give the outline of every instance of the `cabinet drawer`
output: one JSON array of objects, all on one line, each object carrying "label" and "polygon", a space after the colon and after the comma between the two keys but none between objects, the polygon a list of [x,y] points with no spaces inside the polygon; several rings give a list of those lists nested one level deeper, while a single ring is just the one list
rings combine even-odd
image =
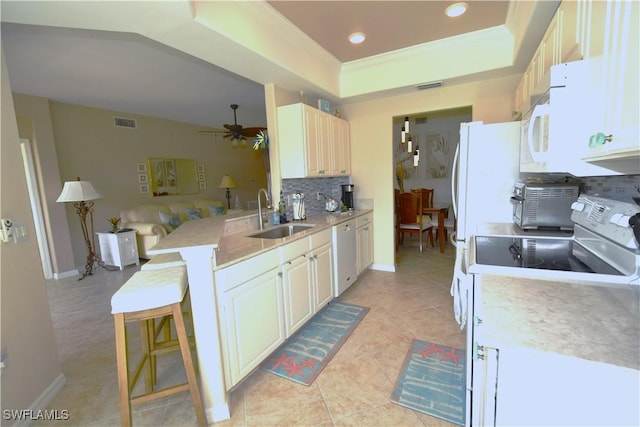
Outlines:
[{"label": "cabinet drawer", "polygon": [[273,250],[257,255],[248,260],[239,262],[235,264],[215,272],[215,282],[219,291],[227,291],[241,284],[266,271],[278,267],[279,263],[277,251]]},{"label": "cabinet drawer", "polygon": [[280,262],[283,263],[298,257],[308,252],[309,252],[309,238],[303,238],[287,244],[280,247],[278,251],[280,256]]},{"label": "cabinet drawer", "polygon": [[311,249],[315,249],[322,245],[327,244],[331,242],[331,230],[332,229],[328,228],[324,230],[314,234],[310,236],[311,244]]},{"label": "cabinet drawer", "polygon": [[134,242],[136,241],[136,237],[135,233],[127,233],[125,234],[118,234],[118,240],[119,244],[130,243]]},{"label": "cabinet drawer", "polygon": [[372,222],[372,213],[367,213],[369,214],[366,214],[356,218],[356,227],[360,227],[364,225],[368,224]]}]

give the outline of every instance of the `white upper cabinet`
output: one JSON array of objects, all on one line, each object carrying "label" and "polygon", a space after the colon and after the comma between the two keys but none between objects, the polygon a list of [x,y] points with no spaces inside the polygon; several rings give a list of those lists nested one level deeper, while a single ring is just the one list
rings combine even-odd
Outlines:
[{"label": "white upper cabinet", "polygon": [[625,174],[640,174],[640,112],[638,95],[640,91],[639,83],[640,75],[639,65],[640,59],[639,51],[640,3],[636,0],[612,0],[605,2],[593,1],[592,29],[597,29],[598,33],[592,33],[588,59],[592,64],[589,86],[593,87],[593,97],[590,101],[591,113],[585,123],[588,129],[588,138],[583,141],[580,150],[583,160]]},{"label": "white upper cabinet", "polygon": [[304,104],[300,103],[278,107],[278,140],[282,178],[320,177],[327,176],[350,176],[350,150],[348,122]]},{"label": "white upper cabinet", "polygon": [[[562,134],[562,147],[549,147],[550,162],[540,172],[568,172],[578,176],[629,174],[640,174],[640,114],[638,98],[639,88],[639,14],[640,2],[633,0],[587,0],[581,1],[565,0],[560,5],[542,41],[524,74],[516,91],[514,102],[514,115],[523,115],[525,119],[537,99],[548,87],[550,68],[555,64],[584,60],[586,65],[584,75],[571,81],[579,84],[578,90],[572,89],[570,94],[572,105],[565,105],[572,112],[549,118],[554,126],[560,126],[553,135],[555,139]],[[576,120],[564,120],[572,115]]]}]

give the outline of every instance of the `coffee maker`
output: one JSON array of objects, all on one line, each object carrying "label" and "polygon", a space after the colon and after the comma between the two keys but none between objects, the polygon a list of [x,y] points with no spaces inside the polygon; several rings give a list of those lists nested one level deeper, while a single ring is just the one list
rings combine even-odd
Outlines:
[{"label": "coffee maker", "polygon": [[354,185],[352,184],[343,184],[342,186],[341,184],[342,190],[342,202],[346,207],[349,210],[354,210],[355,206],[354,205]]}]

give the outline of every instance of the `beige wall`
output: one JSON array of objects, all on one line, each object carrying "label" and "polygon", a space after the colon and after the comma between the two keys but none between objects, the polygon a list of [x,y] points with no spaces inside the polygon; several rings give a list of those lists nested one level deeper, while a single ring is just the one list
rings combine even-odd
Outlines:
[{"label": "beige wall", "polygon": [[[49,210],[55,212],[62,208],[55,202],[65,181],[78,178],[91,181],[104,198],[95,201],[94,223],[96,232],[109,229],[108,217],[119,216],[120,209],[146,203],[160,203],[197,198],[209,198],[225,201],[225,190],[218,187],[223,174],[231,174],[239,187],[232,190],[232,208],[237,194],[245,209],[249,200],[255,200],[258,188],[266,186],[266,175],[262,159],[259,154],[251,148],[251,141],[247,140],[247,145],[235,147],[226,140],[216,139],[213,135],[201,133],[203,127],[150,117],[51,101],[26,95],[14,94],[16,101],[16,113],[20,116],[34,117],[35,126],[49,120],[53,136],[43,141],[37,137],[37,149],[41,154],[45,152],[57,155],[57,167],[50,165],[44,173],[50,175],[54,183],[46,201]],[[149,157],[192,159],[204,164],[207,189],[197,194],[160,197],[139,193],[137,163],[145,163]],[[73,266],[80,267],[84,265],[87,253],[78,218],[73,207],[68,203],[65,207],[68,226],[61,221],[53,225],[55,229],[70,236],[73,250]],[[114,116],[137,119],[137,129],[116,128],[112,125]],[[48,104],[50,114],[48,118],[43,106]]]},{"label": "beige wall", "polygon": [[520,77],[516,75],[504,78],[439,88],[370,101],[342,105],[343,117],[349,121],[352,159],[352,183],[356,185],[358,193],[357,197],[374,201],[374,268],[393,270],[395,266],[393,215],[393,203],[394,171],[392,142],[396,136],[392,134],[394,116],[441,110],[472,105],[473,121],[481,120],[487,123],[511,121],[512,103],[511,99]]},{"label": "beige wall", "polygon": [[2,112],[0,163],[0,216],[11,218],[26,225],[29,239],[21,243],[0,243],[1,346],[3,355],[7,354],[6,366],[1,373],[1,409],[41,409],[45,407],[32,407],[34,403],[46,404],[45,390],[61,386],[64,380],[61,371],[43,275],[38,252],[19,143],[18,132],[4,56],[2,52],[1,88]]},{"label": "beige wall", "polygon": [[[28,139],[30,144],[34,159],[41,196],[41,203],[44,218],[53,273],[58,276],[74,270],[76,265],[73,254],[66,212],[64,205],[55,203],[61,191],[61,180],[60,175],[49,106],[49,101],[44,98],[18,95],[14,95],[14,103],[17,114],[19,137]],[[20,111],[28,114],[21,115]]]}]

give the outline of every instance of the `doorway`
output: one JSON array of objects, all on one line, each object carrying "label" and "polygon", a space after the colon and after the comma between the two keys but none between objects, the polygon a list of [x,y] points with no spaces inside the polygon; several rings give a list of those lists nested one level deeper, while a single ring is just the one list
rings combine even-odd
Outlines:
[{"label": "doorway", "polygon": [[29,195],[36,236],[44,277],[46,279],[53,279],[53,272],[51,258],[47,242],[47,237],[43,211],[40,201],[40,193],[36,173],[36,169],[29,139],[21,138],[20,140],[21,150]]},{"label": "doorway", "polygon": [[[472,106],[466,106],[452,109],[407,114],[393,117],[393,157],[395,177],[394,189],[402,191],[408,191],[419,188],[429,188],[434,189],[433,205],[451,205],[453,198],[451,185],[452,175],[453,159],[460,136],[460,124],[472,121]],[[404,143],[402,139],[402,130],[408,120],[409,133],[405,130]],[[396,252],[396,264],[399,258]],[[416,148],[418,153],[416,157]]]}]

